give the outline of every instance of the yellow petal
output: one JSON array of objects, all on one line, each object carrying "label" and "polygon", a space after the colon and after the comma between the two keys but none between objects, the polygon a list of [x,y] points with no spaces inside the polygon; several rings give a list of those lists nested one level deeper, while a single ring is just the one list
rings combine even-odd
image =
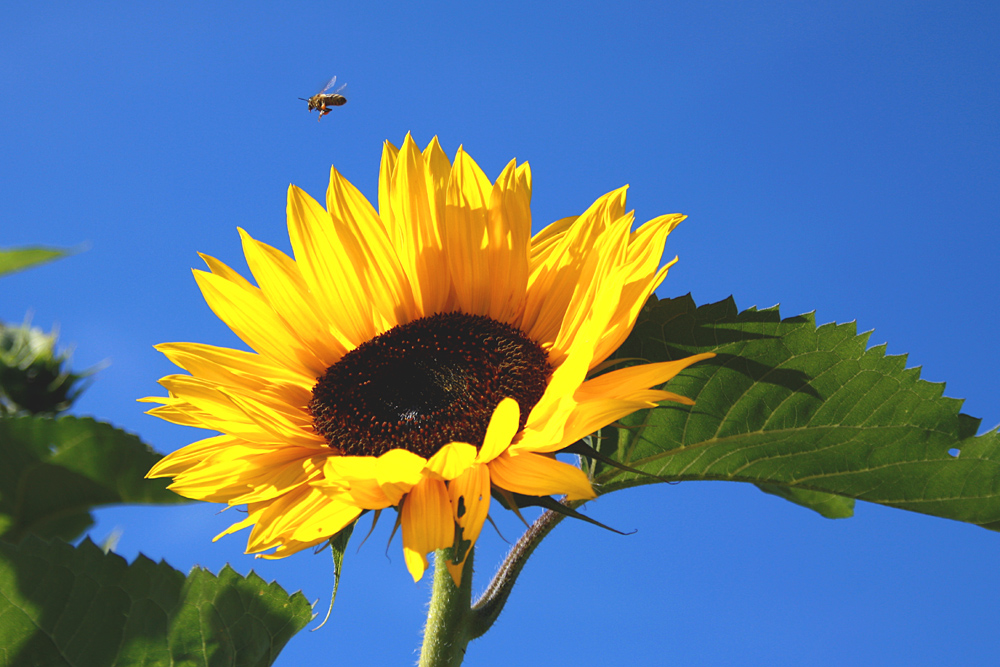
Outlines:
[{"label": "yellow petal", "polygon": [[577,400],[584,401],[599,398],[622,398],[636,391],[663,384],[675,376],[682,370],[699,361],[717,356],[713,353],[703,353],[676,360],[635,366],[609,372],[581,384],[576,393]]},{"label": "yellow petal", "polygon": [[519,180],[515,161],[511,160],[497,180],[490,194],[487,231],[490,278],[490,306],[488,314],[497,321],[513,322],[524,310],[529,268],[529,255],[531,220],[530,205],[530,191],[526,192],[519,189]]},{"label": "yellow petal", "polygon": [[218,275],[195,270],[194,275],[206,301],[213,312],[253,349],[277,363],[292,369],[302,375],[317,377],[327,368],[297,338],[271,308],[258,289],[249,290]]},{"label": "yellow petal", "polygon": [[575,345],[579,344],[577,335],[585,321],[593,319],[596,312],[602,308],[597,305],[606,302],[610,310],[600,326],[600,333],[594,343],[594,348],[613,318],[614,312],[618,309],[626,275],[620,268],[627,250],[628,229],[632,219],[628,216],[619,219],[610,225],[608,231],[602,235],[583,268],[579,281],[569,301],[557,335],[554,339],[550,356],[558,364],[558,358]]},{"label": "yellow petal", "polygon": [[229,446],[240,442],[231,436],[219,435],[192,443],[166,456],[156,463],[144,477],[149,478],[155,478],[173,476],[182,472],[218,450],[224,450]]},{"label": "yellow petal", "polygon": [[504,398],[494,411],[487,429],[483,444],[476,458],[480,463],[487,463],[504,451],[511,443],[517,433],[519,427],[520,409],[517,401],[511,398]]},{"label": "yellow petal", "polygon": [[375,470],[375,478],[387,497],[391,498],[393,504],[397,504],[404,494],[408,493],[413,486],[421,480],[427,461],[414,453],[401,449],[394,449],[377,458]]},{"label": "yellow petal", "polygon": [[297,410],[292,407],[270,405],[249,396],[238,395],[232,392],[224,392],[237,408],[263,431],[269,434],[278,442],[309,448],[327,448],[325,439],[313,431],[309,415],[303,410]]},{"label": "yellow petal", "polygon": [[513,492],[528,495],[543,496],[557,494],[564,494],[571,500],[587,500],[596,496],[585,473],[579,468],[545,456],[528,452],[515,455],[506,452],[489,463],[491,481],[498,486]]},{"label": "yellow petal", "polygon": [[657,403],[648,401],[609,399],[600,399],[577,404],[570,415],[564,420],[564,427],[558,438],[549,437],[545,432],[526,429],[522,439],[510,448],[510,453],[533,452],[541,453],[556,452],[563,449],[583,437],[625,416],[642,409],[656,407]]},{"label": "yellow petal", "polygon": [[326,461],[324,467],[324,478],[350,481],[357,479],[375,479],[376,473],[377,458],[372,456],[331,456]]},{"label": "yellow petal", "polygon": [[248,541],[247,553],[255,553],[292,541],[303,542],[315,540],[321,541],[338,531],[360,514],[360,509],[349,504],[332,499],[320,489],[305,485],[269,503],[257,521]]},{"label": "yellow petal", "polygon": [[255,524],[257,520],[263,512],[263,504],[256,507],[250,507],[246,518],[230,526],[222,532],[218,534],[213,538],[213,542],[217,541],[223,537]]},{"label": "yellow petal", "polygon": [[453,518],[462,531],[455,538],[469,544],[453,545],[455,549],[463,548],[462,557],[458,564],[449,559],[447,566],[456,586],[460,585],[463,566],[468,554],[475,545],[489,511],[490,501],[490,478],[488,465],[477,464],[469,468],[461,475],[450,482],[448,486],[449,497],[453,513]]},{"label": "yellow petal", "polygon": [[412,288],[417,316],[426,316],[441,312],[450,295],[450,275],[441,269],[446,263],[443,253],[443,233],[438,221],[432,215],[423,158],[412,137],[408,134],[398,155],[390,183],[389,202],[392,214],[387,224]]},{"label": "yellow petal", "polygon": [[397,239],[390,233],[396,226],[393,216],[391,201],[392,182],[399,151],[392,143],[384,141],[379,175],[378,198],[379,216],[394,244]]},{"label": "yellow petal", "polygon": [[231,386],[241,386],[253,391],[267,391],[273,393],[299,390],[303,396],[310,393],[316,381],[314,377],[301,375],[262,356],[251,352],[195,343],[165,343],[153,346],[173,363],[201,379]]},{"label": "yellow petal", "polygon": [[490,278],[487,229],[488,207],[491,185],[489,180],[472,158],[459,146],[447,185],[445,241],[447,249],[447,259],[455,291],[457,307],[464,312],[477,315],[487,315],[490,305]]},{"label": "yellow petal", "polygon": [[434,550],[450,546],[454,537],[453,518],[447,489],[444,482],[426,477],[411,489],[403,505],[401,517],[403,538],[404,558],[414,581],[419,581],[428,565],[427,554]]},{"label": "yellow petal", "polygon": [[439,143],[436,135],[422,153],[430,213],[436,227],[443,229],[445,222],[445,207],[447,187],[451,169],[451,164]]},{"label": "yellow petal", "polygon": [[327,367],[339,360],[348,348],[330,335],[328,326],[321,318],[321,309],[295,262],[282,252],[268,245],[255,240],[241,228],[239,228],[248,265],[268,302],[275,311],[296,333],[298,337]]},{"label": "yellow petal", "polygon": [[605,276],[597,272],[599,264],[605,267],[610,259],[604,246],[614,240],[606,233],[610,224],[624,217],[625,188],[620,188],[599,198],[570,226],[558,233],[552,235],[553,247],[541,257],[533,254],[529,285],[522,327],[534,339],[543,343],[551,343],[555,341],[567,316],[575,318],[576,314],[568,309],[575,296],[580,301],[585,295],[576,294],[581,291],[591,294],[597,291],[587,286],[595,280],[603,280]]},{"label": "yellow petal", "polygon": [[[271,553],[258,553],[255,557],[267,560],[275,560],[285,558],[301,551],[315,547],[328,540],[327,536],[318,539],[305,542],[301,542],[293,540],[289,540],[279,545],[275,551]],[[247,553],[253,553],[248,551]]]},{"label": "yellow petal", "polygon": [[664,279],[670,266],[677,262],[676,257],[659,270],[656,268],[662,255],[666,237],[686,216],[673,214],[656,218],[644,224],[630,236],[627,254],[627,261],[623,268],[627,274],[619,305],[618,311],[612,320],[612,324],[602,338],[594,357],[604,359],[620,346],[631,331],[641,309],[645,304],[649,296]]},{"label": "yellow petal", "polygon": [[363,509],[372,510],[383,509],[398,504],[399,498],[394,499],[387,496],[382,487],[374,480],[354,480],[349,483],[349,487],[347,493],[350,497],[353,504]]},{"label": "yellow petal", "polygon": [[545,260],[559,247],[564,234],[575,224],[580,216],[570,216],[551,223],[531,238],[531,268],[533,277],[545,266]]},{"label": "yellow petal", "polygon": [[284,541],[311,542],[309,541],[327,539],[340,531],[357,518],[363,510],[351,504],[328,499],[326,503],[320,503],[316,509],[305,516],[304,520],[284,537]]},{"label": "yellow petal", "polygon": [[271,500],[291,491],[319,475],[324,455],[317,456],[315,450],[292,447],[271,450],[233,445],[228,452],[215,454],[207,458],[200,464],[177,476],[169,488],[179,494],[194,499],[216,502],[225,502],[232,505]]},{"label": "yellow petal", "polygon": [[205,428],[213,430],[220,430],[211,425],[211,415],[197,410],[185,403],[178,402],[174,399],[159,397],[147,397],[137,400],[141,402],[156,402],[165,404],[147,411],[146,413],[176,424],[198,428]]},{"label": "yellow petal", "polygon": [[605,307],[592,313],[592,318],[586,321],[578,333],[578,338],[569,354],[555,370],[542,397],[530,412],[524,431],[524,438],[535,437],[544,442],[561,442],[566,420],[577,405],[574,394],[584,380],[592,359],[593,345],[609,314],[610,302],[602,302]]},{"label": "yellow petal", "polygon": [[453,442],[443,446],[427,461],[426,472],[438,480],[452,480],[465,472],[476,460],[477,452],[475,446],[467,443]]},{"label": "yellow petal", "polygon": [[413,298],[410,284],[385,226],[366,198],[346,179],[335,169],[331,168],[330,184],[327,191],[327,208],[332,218],[342,223],[358,244],[358,252],[364,257],[365,281],[374,308],[383,321],[375,329],[383,331],[415,319]]},{"label": "yellow petal", "polygon": [[172,397],[186,402],[222,421],[234,421],[242,423],[249,423],[245,414],[221,391],[216,383],[209,382],[187,375],[170,375],[162,378],[157,382],[169,391]]},{"label": "yellow petal", "polygon": [[364,258],[358,249],[356,241],[340,221],[334,219],[310,196],[295,186],[289,186],[287,212],[289,234],[296,261],[305,281],[316,298],[329,333],[339,344],[349,351],[377,334],[371,314],[371,301],[365,289],[364,278]]}]

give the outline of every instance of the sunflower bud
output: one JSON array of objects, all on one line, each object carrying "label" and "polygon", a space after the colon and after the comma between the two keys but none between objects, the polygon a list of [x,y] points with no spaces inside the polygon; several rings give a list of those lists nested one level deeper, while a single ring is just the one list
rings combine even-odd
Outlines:
[{"label": "sunflower bud", "polygon": [[72,373],[67,366],[71,354],[64,350],[56,352],[57,331],[47,334],[26,322],[19,326],[10,326],[0,323],[0,415],[33,414],[55,414],[67,410],[84,389],[79,382],[91,374],[87,371],[81,374]]}]

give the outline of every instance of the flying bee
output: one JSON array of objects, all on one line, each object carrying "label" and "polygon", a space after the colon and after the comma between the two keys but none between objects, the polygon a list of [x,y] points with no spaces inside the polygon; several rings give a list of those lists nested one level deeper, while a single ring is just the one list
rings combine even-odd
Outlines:
[{"label": "flying bee", "polygon": [[333,92],[328,92],[336,83],[337,77],[333,76],[323,87],[318,93],[308,99],[304,98],[299,98],[300,100],[307,101],[309,111],[318,110],[319,114],[318,120],[332,111],[330,107],[341,106],[346,103],[346,84],[342,85]]}]

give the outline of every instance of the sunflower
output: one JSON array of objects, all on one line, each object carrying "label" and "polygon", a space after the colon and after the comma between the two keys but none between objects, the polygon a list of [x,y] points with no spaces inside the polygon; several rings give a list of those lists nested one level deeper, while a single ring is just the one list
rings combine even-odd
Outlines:
[{"label": "sunflower", "polygon": [[415,581],[422,577],[431,551],[454,546],[447,564],[455,583],[490,511],[492,494],[509,499],[516,494],[586,500],[596,496],[586,473],[554,455],[590,433],[630,413],[668,401],[692,404],[690,399],[655,388],[707,354],[591,375],[630,333],[640,309],[674,262],[658,268],[666,236],[685,216],[659,216],[632,232],[633,214],[625,210],[625,187],[602,196],[580,215],[561,219],[531,237],[531,171],[511,160],[494,184],[460,147],[451,164],[435,138],[422,153],[408,134],[401,148],[385,143],[380,170],[378,211],[333,168],[325,208],[294,185],[288,190],[287,219],[294,259],[240,230],[244,252],[256,286],[219,260],[202,255],[210,270],[193,272],[206,302],[253,352],[193,343],[167,343],[156,347],[187,373],[160,379],[169,396],[140,399],[161,404],[148,412],[169,421],[220,433],[165,456],[146,476],[174,478],[170,488],[187,498],[247,506],[247,516],[214,539],[252,525],[246,552],[277,559],[321,543],[353,524],[364,511],[394,508],[399,512],[405,562]]}]

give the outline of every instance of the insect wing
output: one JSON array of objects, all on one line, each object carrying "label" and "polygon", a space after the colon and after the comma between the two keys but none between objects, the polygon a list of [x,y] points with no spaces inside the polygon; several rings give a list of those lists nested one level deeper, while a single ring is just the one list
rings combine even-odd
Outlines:
[{"label": "insect wing", "polygon": [[335,74],[322,88],[316,95],[321,95],[327,92],[331,88],[335,85],[337,78]]},{"label": "insect wing", "polygon": [[327,95],[329,102],[327,102],[333,106],[340,106],[346,103],[347,91],[347,85],[345,84],[341,86],[334,92]]}]

